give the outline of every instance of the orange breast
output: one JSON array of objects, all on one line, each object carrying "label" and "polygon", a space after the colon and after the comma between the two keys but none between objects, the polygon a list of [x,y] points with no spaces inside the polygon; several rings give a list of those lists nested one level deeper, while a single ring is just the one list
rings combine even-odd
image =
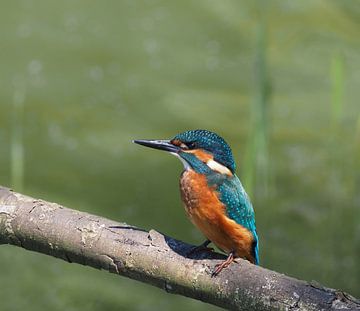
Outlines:
[{"label": "orange breast", "polygon": [[208,186],[206,177],[192,170],[187,170],[181,175],[180,184],[181,196],[184,203],[186,212],[192,223],[211,241],[221,249],[228,253],[234,250],[236,257],[246,257],[249,261],[254,262],[251,250],[253,239],[252,235],[248,230],[231,219],[226,216],[226,209],[223,203],[219,200],[217,191],[213,188]]}]

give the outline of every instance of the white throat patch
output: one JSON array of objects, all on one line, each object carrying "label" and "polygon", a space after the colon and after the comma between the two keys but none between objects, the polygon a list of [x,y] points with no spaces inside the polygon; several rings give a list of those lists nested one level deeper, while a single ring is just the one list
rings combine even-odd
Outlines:
[{"label": "white throat patch", "polygon": [[190,169],[190,165],[181,157],[176,153],[174,152],[169,152],[172,154],[178,158],[179,158],[183,165],[185,170],[186,170]]},{"label": "white throat patch", "polygon": [[230,175],[231,176],[232,174],[230,170],[226,167],[223,165],[212,159],[206,162],[207,166],[213,170],[218,172],[222,174]]}]

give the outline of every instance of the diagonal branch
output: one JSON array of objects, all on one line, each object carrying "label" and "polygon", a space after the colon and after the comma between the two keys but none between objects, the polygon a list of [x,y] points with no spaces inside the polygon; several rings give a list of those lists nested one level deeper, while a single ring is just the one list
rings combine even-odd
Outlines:
[{"label": "diagonal branch", "polygon": [[154,230],[147,231],[89,214],[69,209],[57,204],[31,198],[2,187],[0,187],[0,244],[7,243],[63,259],[68,262],[91,266],[157,286],[171,293],[183,295],[225,308],[237,310],[334,310],[338,309],[353,310],[360,310],[360,302],[346,293],[292,278],[251,264],[243,260],[238,260],[238,264],[233,264],[215,278],[211,278],[212,269],[225,256],[215,253],[206,253],[188,256],[192,246],[164,235]]}]

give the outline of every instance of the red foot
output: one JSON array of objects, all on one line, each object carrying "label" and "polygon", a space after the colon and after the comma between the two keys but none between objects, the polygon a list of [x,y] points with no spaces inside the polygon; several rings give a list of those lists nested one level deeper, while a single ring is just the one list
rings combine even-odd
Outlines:
[{"label": "red foot", "polygon": [[216,265],[214,270],[211,276],[212,277],[216,277],[222,270],[230,265],[234,260],[234,253],[232,252],[230,252],[227,259],[220,264],[218,264]]}]

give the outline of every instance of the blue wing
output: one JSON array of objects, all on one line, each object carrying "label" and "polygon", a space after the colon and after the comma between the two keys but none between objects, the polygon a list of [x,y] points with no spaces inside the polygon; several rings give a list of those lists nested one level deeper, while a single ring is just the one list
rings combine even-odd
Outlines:
[{"label": "blue wing", "polygon": [[218,190],[221,195],[220,200],[225,204],[228,217],[232,219],[237,223],[248,229],[252,234],[254,238],[254,243],[253,248],[255,260],[255,264],[259,264],[259,245],[257,231],[256,232],[255,215],[254,210],[249,198],[242,185],[240,181],[236,175],[232,176],[234,177],[227,178],[217,185]]}]

